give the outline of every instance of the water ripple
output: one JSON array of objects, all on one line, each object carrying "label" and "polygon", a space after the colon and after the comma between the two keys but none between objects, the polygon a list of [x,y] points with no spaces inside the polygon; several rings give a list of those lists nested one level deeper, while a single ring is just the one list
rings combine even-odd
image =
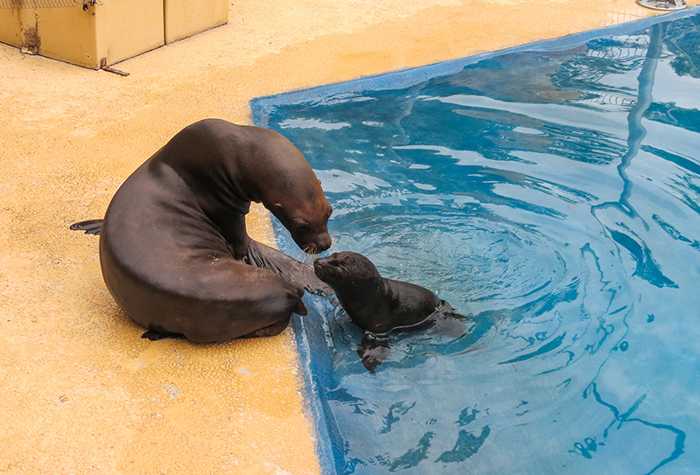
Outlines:
[{"label": "water ripple", "polygon": [[700,465],[700,355],[699,296],[700,250],[700,86],[700,15],[624,35],[599,39],[566,49],[512,53],[470,64],[462,71],[402,88],[347,94],[273,108],[268,122],[288,135],[312,162],[336,211],[330,225],[337,250],[353,250],[368,255],[385,275],[429,286],[467,317],[460,325],[437,326],[416,334],[392,336],[390,358],[370,375],[355,354],[362,334],[333,302],[310,298],[311,315],[304,322],[313,344],[313,359],[340,473],[538,474],[549,473],[695,473]]}]

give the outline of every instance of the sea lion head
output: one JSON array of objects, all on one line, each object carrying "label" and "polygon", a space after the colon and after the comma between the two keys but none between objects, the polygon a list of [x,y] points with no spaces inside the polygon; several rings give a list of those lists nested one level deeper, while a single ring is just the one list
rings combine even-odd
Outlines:
[{"label": "sea lion head", "polygon": [[317,254],[329,248],[332,242],[327,226],[327,222],[332,212],[332,208],[324,196],[319,182],[314,175],[315,186],[310,186],[304,195],[300,196],[292,194],[274,203],[271,208],[271,212],[277,217],[289,232],[297,245],[305,252],[311,254]]},{"label": "sea lion head", "polygon": [[337,292],[346,289],[360,289],[368,285],[376,285],[377,281],[381,277],[375,265],[367,258],[360,254],[352,252],[341,252],[335,253],[328,257],[317,259],[314,263],[314,271],[317,277],[329,285]]},{"label": "sea lion head", "polygon": [[271,131],[267,131],[264,154],[257,164],[255,172],[259,182],[264,184],[260,190],[260,201],[289,230],[294,241],[304,251],[311,254],[317,254],[329,248],[333,242],[326,226],[332,212],[332,208],[325,196],[319,180],[301,152],[284,137]]}]

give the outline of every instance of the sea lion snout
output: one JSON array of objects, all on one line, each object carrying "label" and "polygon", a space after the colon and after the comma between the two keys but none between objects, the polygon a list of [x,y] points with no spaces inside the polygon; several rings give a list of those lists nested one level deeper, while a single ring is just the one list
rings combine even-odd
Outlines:
[{"label": "sea lion snout", "polygon": [[291,197],[287,198],[287,204],[279,200],[268,208],[282,223],[289,231],[295,243],[305,252],[311,254],[317,254],[328,249],[332,244],[332,240],[328,231],[327,222],[333,210],[322,195],[318,206],[313,200],[293,202]]},{"label": "sea lion snout", "polygon": [[329,266],[332,267],[336,267],[339,265],[339,261],[337,258],[337,254],[331,254],[333,255],[323,258],[318,258],[314,263],[314,268],[321,268]]},{"label": "sea lion snout", "polygon": [[314,270],[318,278],[337,289],[339,288],[353,286],[362,283],[370,283],[376,281],[380,276],[374,264],[367,258],[357,253],[351,252],[338,252],[324,258],[317,259],[314,263]]},{"label": "sea lion snout", "polygon": [[334,280],[333,277],[339,277],[338,259],[334,258],[335,254],[328,257],[316,259],[313,265],[316,276],[323,281],[330,284]]},{"label": "sea lion snout", "polygon": [[332,240],[330,235],[327,231],[318,236],[317,243],[316,248],[317,252],[324,251],[330,248],[332,244]]},{"label": "sea lion snout", "polygon": [[312,254],[317,254],[328,249],[332,244],[332,240],[328,231],[324,231],[313,236],[313,238],[309,240],[301,240],[298,243],[302,249],[307,253]]}]

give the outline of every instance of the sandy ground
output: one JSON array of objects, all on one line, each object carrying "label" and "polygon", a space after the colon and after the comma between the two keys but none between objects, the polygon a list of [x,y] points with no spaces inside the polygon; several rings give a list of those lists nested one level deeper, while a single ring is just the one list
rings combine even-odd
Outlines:
[{"label": "sandy ground", "polygon": [[[289,331],[279,337],[199,347],[180,341],[149,342],[140,338],[141,331],[120,312],[101,281],[96,238],[66,230],[73,221],[102,216],[113,193],[130,172],[182,127],[203,117],[219,117],[242,123],[250,122],[248,101],[253,97],[417,65],[634,19],[649,14],[629,0],[470,0],[382,0],[235,0],[229,25],[121,63],[118,67],[132,73],[128,78],[87,70],[38,57],[22,56],[14,49],[0,45],[0,389],[0,473],[162,473],[313,474],[319,471],[310,424],[304,416],[295,352]],[[267,215],[258,209],[251,217],[251,234],[269,243],[271,233]]]}]

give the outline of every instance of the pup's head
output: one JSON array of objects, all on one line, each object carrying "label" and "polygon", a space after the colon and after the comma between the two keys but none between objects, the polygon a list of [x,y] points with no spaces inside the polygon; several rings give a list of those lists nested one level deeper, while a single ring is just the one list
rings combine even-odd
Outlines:
[{"label": "pup's head", "polygon": [[351,252],[341,252],[335,253],[328,257],[317,259],[314,263],[314,271],[318,278],[328,284],[336,291],[355,288],[361,288],[366,285],[371,284],[375,284],[380,275],[377,269],[369,259],[357,253]]}]

